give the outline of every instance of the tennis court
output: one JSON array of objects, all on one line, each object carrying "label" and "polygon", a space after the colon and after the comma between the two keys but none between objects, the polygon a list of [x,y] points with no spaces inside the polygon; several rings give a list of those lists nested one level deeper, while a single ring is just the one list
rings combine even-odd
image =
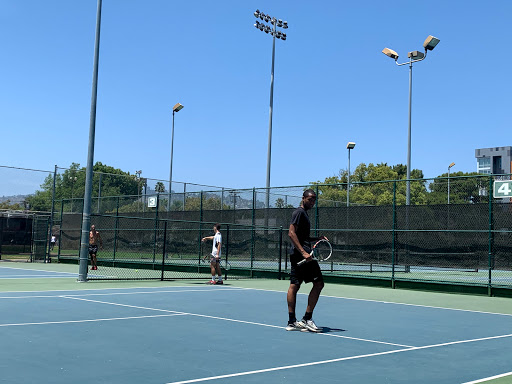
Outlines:
[{"label": "tennis court", "polygon": [[[508,299],[393,290],[327,284],[314,315],[317,325],[324,327],[324,333],[285,332],[284,328],[287,320],[285,294],[288,282],[272,280],[228,280],[224,286],[209,286],[201,282],[109,282],[77,283],[70,275],[77,266],[47,264],[34,267],[28,264],[0,263],[0,373],[0,382],[13,383],[194,383],[207,382],[230,383],[301,383],[313,381],[331,383],[476,383],[481,379],[510,374],[488,382],[503,383],[512,381],[512,301]],[[298,315],[305,307],[310,285],[305,285],[298,297]]]}]

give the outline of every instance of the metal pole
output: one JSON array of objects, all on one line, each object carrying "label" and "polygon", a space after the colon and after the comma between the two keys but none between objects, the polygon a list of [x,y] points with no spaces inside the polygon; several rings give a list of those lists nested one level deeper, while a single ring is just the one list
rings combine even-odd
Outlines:
[{"label": "metal pole", "polygon": [[447,204],[450,204],[450,167],[448,167],[448,177],[447,194]]},{"label": "metal pole", "polygon": [[410,205],[410,186],[411,164],[411,124],[412,102],[412,58],[410,59],[409,86],[409,107],[408,130],[408,139],[407,162],[407,174],[406,195],[406,205]]},{"label": "metal pole", "polygon": [[347,187],[347,207],[349,207],[349,202],[350,184],[350,147],[348,150],[348,170]]},{"label": "metal pole", "polygon": [[50,220],[50,228],[48,240],[48,248],[47,257],[45,261],[46,262],[51,262],[51,238],[53,234],[54,211],[55,207],[55,197],[56,183],[57,169],[57,165],[55,165],[53,180],[52,199],[52,204]]},{"label": "metal pole", "polygon": [[173,109],[172,123],[171,144],[171,153],[170,166],[169,187],[167,210],[170,211],[171,199],[172,183],[172,179],[173,159],[173,152],[174,132],[174,118],[175,112]]},{"label": "metal pole", "polygon": [[274,23],[273,34],[272,62],[271,73],[271,80],[270,99],[269,122],[268,144],[267,157],[267,165],[266,188],[266,208],[269,208],[270,181],[271,159],[271,153],[272,131],[272,124],[273,102],[274,74],[275,52],[275,45],[276,33],[277,21]]},{"label": "metal pole", "polygon": [[96,33],[95,40],[95,44],[93,78],[91,106],[90,119],[88,154],[86,173],[86,177],[81,235],[81,241],[79,261],[79,273],[78,282],[87,282],[87,272],[89,237],[92,188],[94,149],[96,114],[98,72],[99,54],[100,32],[102,0],[98,0],[97,7]]}]

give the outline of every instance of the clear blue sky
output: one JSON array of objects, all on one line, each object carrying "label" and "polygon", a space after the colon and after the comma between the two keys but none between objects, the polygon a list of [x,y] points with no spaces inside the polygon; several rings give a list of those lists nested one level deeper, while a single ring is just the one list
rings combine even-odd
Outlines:
[{"label": "clear blue sky", "polygon": [[[256,9],[289,22],[286,41],[276,40],[276,47],[271,186],[300,185],[332,176],[347,168],[347,141],[358,143],[350,155],[352,168],[361,163],[406,164],[408,109],[408,65],[400,67],[380,52],[386,46],[400,53],[399,62],[407,61],[408,51],[421,50],[424,39],[432,34],[442,41],[413,71],[412,168],[420,168],[428,178],[445,173],[451,161],[457,164],[451,171],[476,171],[475,149],[511,145],[511,36],[512,2],[508,0],[472,1],[317,1],[239,1],[103,0],[100,52],[95,160],[131,173],[140,169],[144,178],[169,179],[172,107],[178,101],[186,107],[175,116],[173,180],[237,188],[265,187],[266,173],[272,38],[254,27]],[[1,0],[0,5],[1,72],[0,99],[1,148],[0,165],[51,170],[54,166],[67,167],[73,162],[86,165],[92,78],[97,0]],[[3,179],[0,194],[29,193],[23,188],[12,188],[19,181]]]}]

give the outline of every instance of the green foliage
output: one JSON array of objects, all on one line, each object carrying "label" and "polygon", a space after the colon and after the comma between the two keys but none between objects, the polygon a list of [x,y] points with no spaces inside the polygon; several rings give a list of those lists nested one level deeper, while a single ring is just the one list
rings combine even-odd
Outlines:
[{"label": "green foliage", "polygon": [[[469,173],[460,172],[450,173],[449,183],[450,189],[450,204],[488,202],[489,178],[475,172]],[[427,204],[446,204],[448,199],[448,172],[437,177],[428,185],[431,192],[428,196]]]},{"label": "green foliage", "polygon": [[[406,180],[406,166],[400,164],[393,166],[389,166],[385,163],[381,163],[376,165],[361,163],[356,168],[350,176],[350,204],[373,205],[389,205],[393,203],[393,191],[395,187],[393,180]],[[330,206],[334,204],[346,203],[347,199],[347,190],[348,174],[347,170],[340,170],[339,175],[326,178],[323,182],[319,181],[312,183],[313,189],[318,186],[319,196],[318,201],[321,206]],[[415,204],[425,204],[427,200],[427,192],[424,181],[410,181],[411,197],[411,201]],[[406,198],[406,182],[400,181],[396,183],[396,198],[397,204],[405,204]],[[411,179],[423,178],[423,172],[414,168],[411,172]]]},{"label": "green foliage", "polygon": [[7,201],[0,202],[0,209],[3,210],[23,210],[24,208],[21,204],[17,203],[15,203],[11,204],[10,200],[5,200]]},{"label": "green foliage", "polygon": [[[118,169],[97,162],[93,167],[94,174],[93,179],[92,197],[104,196],[137,195],[141,193],[144,185],[144,180]],[[85,188],[86,169],[77,163],[72,163],[71,166],[62,173],[57,174],[55,180],[55,200],[69,199],[83,199]],[[30,209],[37,211],[47,211],[51,210],[51,206],[53,190],[53,175],[49,174],[45,179],[40,189],[26,199]],[[74,202],[75,208],[81,204],[81,200]],[[70,206],[72,204],[66,203],[65,208]]]},{"label": "green foliage", "polygon": [[165,187],[163,183],[159,181],[159,182],[156,183],[155,187],[155,191],[158,193],[164,193],[165,191]]}]

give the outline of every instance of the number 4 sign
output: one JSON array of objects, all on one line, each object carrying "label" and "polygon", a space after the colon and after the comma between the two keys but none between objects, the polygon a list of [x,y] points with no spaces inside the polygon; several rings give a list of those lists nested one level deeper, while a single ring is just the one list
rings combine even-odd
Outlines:
[{"label": "number 4 sign", "polygon": [[494,198],[503,198],[512,197],[512,180],[508,180],[510,181],[494,181],[493,190],[493,194]]}]

